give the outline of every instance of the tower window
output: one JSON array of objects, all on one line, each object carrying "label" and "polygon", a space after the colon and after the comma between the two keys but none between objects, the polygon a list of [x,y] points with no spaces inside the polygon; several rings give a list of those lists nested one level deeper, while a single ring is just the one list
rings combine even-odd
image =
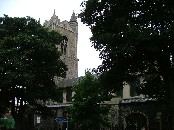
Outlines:
[{"label": "tower window", "polygon": [[61,52],[64,56],[67,52],[67,48],[68,38],[65,36],[63,36],[63,39],[61,43]]}]

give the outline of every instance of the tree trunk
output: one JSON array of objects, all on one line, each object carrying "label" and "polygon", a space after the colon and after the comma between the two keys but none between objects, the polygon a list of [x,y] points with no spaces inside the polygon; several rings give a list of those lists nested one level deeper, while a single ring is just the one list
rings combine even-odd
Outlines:
[{"label": "tree trunk", "polygon": [[171,113],[169,113],[171,116],[171,121],[170,122],[171,126],[171,130],[174,130],[174,75],[172,71],[173,71],[172,68],[169,76],[169,92],[170,96],[169,103],[169,112]]},{"label": "tree trunk", "polygon": [[174,70],[171,65],[170,55],[169,53],[167,54],[167,53],[165,54],[159,58],[159,64],[162,77],[163,75],[164,80],[166,83],[166,87],[167,87],[166,91],[167,110],[169,116],[169,120],[170,130],[174,130],[174,72],[173,72]]},{"label": "tree trunk", "polygon": [[11,106],[11,110],[12,116],[16,117],[14,116],[16,116],[15,107],[15,98],[13,98],[12,101]]}]

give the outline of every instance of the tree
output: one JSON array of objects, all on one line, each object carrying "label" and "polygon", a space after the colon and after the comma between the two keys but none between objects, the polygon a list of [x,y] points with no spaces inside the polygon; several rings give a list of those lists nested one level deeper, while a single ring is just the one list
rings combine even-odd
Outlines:
[{"label": "tree", "polygon": [[[171,0],[154,0],[152,1],[142,0],[89,0],[83,2],[82,5],[84,8],[79,16],[83,22],[90,26],[92,33],[93,34],[91,38],[92,44],[96,50],[100,51],[100,58],[103,59],[102,65],[98,67],[99,72],[102,72],[103,82],[104,85],[108,85],[108,89],[116,90],[122,87],[124,81],[129,82],[138,77],[142,76],[147,77],[145,76],[159,75],[156,77],[161,77],[160,80],[164,83],[163,87],[166,100],[168,105],[169,113],[172,117],[172,129],[174,129],[174,85],[174,64],[173,60],[174,54],[174,2]],[[159,81],[155,77],[154,80]],[[148,83],[145,85],[149,85]]]},{"label": "tree", "polygon": [[[6,15],[4,17],[0,17],[0,98],[4,100],[0,102],[0,103],[6,106],[8,106],[11,100],[12,113],[14,117],[17,113],[22,115],[22,109],[15,109],[15,104],[21,104],[17,107],[22,108],[25,103],[32,105],[37,103],[38,100],[42,100],[44,101],[50,98],[55,99],[55,93],[59,91],[56,88],[54,81],[54,76],[65,77],[67,68],[65,64],[60,59],[61,54],[58,50],[56,46],[61,42],[62,38],[60,34],[54,31],[51,31],[44,27],[36,20],[30,17],[24,17],[20,18],[16,17],[13,18]],[[56,96],[56,101],[60,97]],[[56,95],[60,95],[58,93]]]},{"label": "tree", "polygon": [[84,77],[83,77],[80,79],[78,84],[73,87],[73,91],[75,92],[74,97],[73,95],[72,107],[69,108],[69,112],[70,120],[80,126],[80,130],[85,130],[89,129],[92,130],[96,130],[100,128],[101,126],[105,126],[107,123],[106,116],[108,113],[108,106],[102,105],[100,104],[107,100],[110,100],[111,96],[104,91],[103,90],[100,86],[100,83],[98,78],[90,73],[91,72],[86,72]]}]

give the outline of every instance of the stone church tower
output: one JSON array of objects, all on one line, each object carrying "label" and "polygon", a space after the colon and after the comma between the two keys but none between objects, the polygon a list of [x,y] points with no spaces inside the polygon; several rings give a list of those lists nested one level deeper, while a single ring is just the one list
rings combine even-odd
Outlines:
[{"label": "stone church tower", "polygon": [[78,26],[77,17],[73,11],[73,13],[70,19],[70,21],[66,21],[66,20],[61,22],[59,18],[58,20],[58,16],[55,15],[55,9],[53,15],[49,21],[46,20],[44,23],[44,26],[48,27],[49,29],[54,30],[58,32],[63,36],[63,40],[59,46],[58,45],[58,50],[61,51],[62,55],[61,58],[63,62],[67,65],[68,69],[67,73],[66,78],[69,79],[76,77],[78,77],[78,64],[77,53],[77,49],[78,31]]}]

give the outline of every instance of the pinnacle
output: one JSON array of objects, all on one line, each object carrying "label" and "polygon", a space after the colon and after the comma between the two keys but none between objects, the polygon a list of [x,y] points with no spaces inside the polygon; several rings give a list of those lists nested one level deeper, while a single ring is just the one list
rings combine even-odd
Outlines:
[{"label": "pinnacle", "polygon": [[73,13],[70,20],[72,22],[77,22],[77,15],[76,17],[75,13],[73,9]]}]

